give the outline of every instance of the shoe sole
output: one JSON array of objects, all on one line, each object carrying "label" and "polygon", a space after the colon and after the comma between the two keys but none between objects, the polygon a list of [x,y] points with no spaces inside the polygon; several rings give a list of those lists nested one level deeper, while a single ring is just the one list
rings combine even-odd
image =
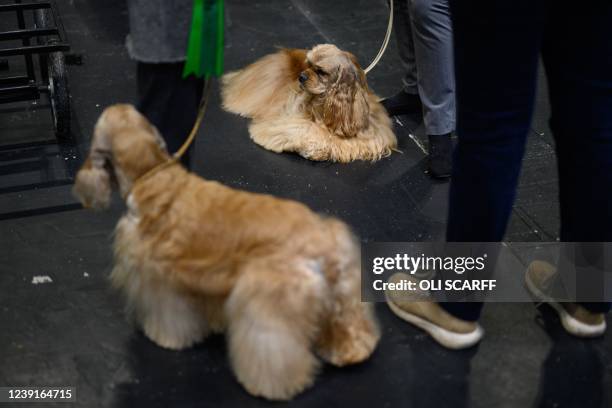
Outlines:
[{"label": "shoe sole", "polygon": [[473,346],[479,342],[483,337],[484,331],[478,323],[476,328],[473,332],[467,333],[458,333],[447,330],[424,319],[414,314],[405,311],[395,304],[385,292],[386,302],[390,309],[395,315],[428,333],[433,339],[445,348],[456,350],[468,348]]},{"label": "shoe sole", "polygon": [[449,174],[437,175],[433,175],[430,171],[429,173],[430,177],[437,180],[445,180],[450,178],[451,176],[450,172]]},{"label": "shoe sole", "polygon": [[606,323],[605,321],[597,325],[592,325],[584,323],[571,316],[559,302],[541,292],[533,282],[527,272],[525,275],[525,286],[534,298],[538,301],[549,304],[558,314],[563,327],[569,333],[577,337],[586,338],[598,337],[604,334],[606,330]]}]

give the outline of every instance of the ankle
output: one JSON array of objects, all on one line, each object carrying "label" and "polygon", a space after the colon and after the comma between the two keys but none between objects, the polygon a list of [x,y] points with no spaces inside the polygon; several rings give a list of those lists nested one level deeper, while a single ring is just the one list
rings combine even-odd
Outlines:
[{"label": "ankle", "polygon": [[422,108],[421,102],[418,94],[412,94],[403,90],[390,97],[382,99],[381,102],[384,107],[390,116],[409,114],[416,114],[421,112]]},{"label": "ankle", "polygon": [[431,176],[437,178],[446,178],[451,175],[452,167],[452,144],[451,133],[439,135],[428,135],[429,143],[429,171]]}]

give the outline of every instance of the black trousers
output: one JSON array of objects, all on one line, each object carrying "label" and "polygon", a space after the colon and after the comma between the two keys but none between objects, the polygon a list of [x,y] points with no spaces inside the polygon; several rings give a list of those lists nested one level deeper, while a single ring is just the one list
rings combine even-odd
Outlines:
[{"label": "black trousers", "polygon": [[[548,82],[551,107],[550,125],[554,136],[559,172],[561,219],[561,242],[612,242],[612,3],[606,0],[595,0],[580,8],[571,2],[544,0],[451,0],[451,17],[453,22],[456,83],[458,144],[455,153],[450,195],[447,242],[497,242],[502,240],[514,201],[524,150],[533,112],[539,58],[542,57]],[[482,303],[446,303],[442,306],[452,314],[465,320],[477,320],[482,308]],[[610,303],[590,303],[583,306],[594,312],[610,311]]]},{"label": "black trousers", "polygon": [[[192,76],[182,79],[183,63],[160,63],[156,64],[139,62],[137,68],[138,94],[138,110],[146,116],[158,129],[166,142],[168,150],[171,154],[178,150],[189,134],[196,118],[203,88],[203,80]],[[190,168],[193,144],[182,158],[181,161],[185,167]]]}]

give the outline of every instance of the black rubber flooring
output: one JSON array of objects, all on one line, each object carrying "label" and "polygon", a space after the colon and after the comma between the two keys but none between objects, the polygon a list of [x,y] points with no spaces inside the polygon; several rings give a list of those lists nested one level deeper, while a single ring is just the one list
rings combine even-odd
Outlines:
[{"label": "black rubber flooring", "polygon": [[[0,105],[0,386],[77,386],[78,407],[233,407],[277,405],[249,396],[235,381],[228,365],[223,337],[214,337],[192,350],[177,353],[163,350],[150,343],[124,319],[120,298],[110,290],[107,277],[111,267],[111,233],[123,207],[118,200],[106,214],[79,210],[69,192],[71,178],[84,156],[95,119],[106,105],[135,99],[135,64],[128,59],[124,46],[127,18],[124,0],[61,0],[59,5],[73,51],[83,54],[84,65],[70,67],[75,144],[59,146],[53,141],[47,101]],[[539,311],[531,304],[488,304],[482,322],[487,334],[482,344],[473,350],[458,352],[443,350],[423,334],[393,317],[382,303],[376,307],[385,333],[374,357],[364,364],[344,369],[324,367],[314,387],[290,403],[297,407],[564,407],[599,407],[612,405],[612,341],[610,335],[595,341],[578,341],[564,334],[555,316],[544,307]],[[396,118],[396,128],[402,152],[374,164],[358,162],[346,165],[310,162],[292,154],[279,155],[261,149],[249,140],[245,120],[222,111],[215,91],[196,145],[195,171],[204,177],[246,190],[264,192],[302,201],[318,211],[332,214],[349,222],[364,241],[422,241],[443,239],[448,183],[433,182],[425,173],[425,140],[419,117]],[[385,31],[387,12],[384,0],[285,0],[259,1],[227,0],[226,69],[236,69],[280,46],[305,47],[328,41],[355,53],[365,66],[376,53]],[[556,175],[552,142],[547,124],[546,86],[543,80],[517,200],[507,235],[507,241],[548,241],[557,239],[558,221]],[[367,76],[371,87],[381,96],[394,93],[400,87],[401,69],[393,41],[381,63]],[[49,276],[53,282],[33,285],[34,276]],[[0,30],[12,24],[9,17],[1,17]],[[10,59],[11,70],[22,68],[20,60]]]}]

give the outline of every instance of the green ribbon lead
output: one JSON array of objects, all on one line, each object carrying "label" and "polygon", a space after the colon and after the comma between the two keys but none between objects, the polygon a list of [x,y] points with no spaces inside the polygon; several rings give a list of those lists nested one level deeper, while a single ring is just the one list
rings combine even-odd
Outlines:
[{"label": "green ribbon lead", "polygon": [[198,77],[220,76],[223,72],[224,25],[224,0],[194,0],[193,7],[192,20],[187,51],[187,55],[183,72],[183,79],[192,74]]}]

